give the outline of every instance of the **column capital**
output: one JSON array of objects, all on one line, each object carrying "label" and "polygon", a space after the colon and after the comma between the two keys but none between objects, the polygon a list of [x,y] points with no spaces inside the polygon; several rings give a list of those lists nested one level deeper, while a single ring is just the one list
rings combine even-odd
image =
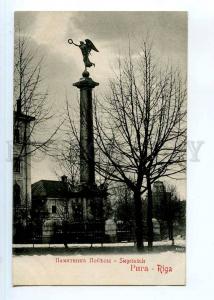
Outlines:
[{"label": "column capital", "polygon": [[75,86],[80,89],[92,89],[100,84],[94,81],[93,80],[93,79],[89,77],[89,72],[85,71],[84,71],[82,75],[84,76],[77,82],[73,83],[73,86]]}]

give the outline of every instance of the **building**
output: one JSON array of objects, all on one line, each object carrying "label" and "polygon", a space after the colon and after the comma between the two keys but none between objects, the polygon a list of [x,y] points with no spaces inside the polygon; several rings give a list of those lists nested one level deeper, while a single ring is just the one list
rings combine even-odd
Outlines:
[{"label": "building", "polygon": [[[62,176],[61,181],[41,180],[33,184],[32,185],[32,218],[35,228],[35,238],[40,240],[40,242],[60,242],[63,237],[63,226],[67,224],[68,240],[70,242],[77,242],[81,239],[85,243],[88,239],[89,235],[92,235],[96,230],[96,235],[103,234],[105,229],[103,229],[105,222],[103,218],[103,202],[99,199],[106,199],[107,195],[106,188],[102,186],[91,188],[93,187],[79,185],[74,187],[69,184],[66,176]],[[88,194],[91,198],[89,199]]]},{"label": "building", "polygon": [[30,218],[31,202],[31,156],[30,151],[31,147],[30,142],[30,126],[31,122],[35,120],[33,116],[26,115],[21,112],[21,106],[17,100],[17,109],[14,113],[14,123],[13,138],[14,136],[13,145],[13,212],[14,219],[13,226],[13,231],[14,237],[22,234],[23,228],[27,226],[27,223]]}]

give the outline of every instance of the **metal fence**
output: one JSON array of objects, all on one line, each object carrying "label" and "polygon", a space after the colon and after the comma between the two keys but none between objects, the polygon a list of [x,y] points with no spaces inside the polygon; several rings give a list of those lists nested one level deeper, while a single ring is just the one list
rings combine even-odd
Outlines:
[{"label": "metal fence", "polygon": [[63,244],[67,243],[72,244],[72,243],[77,244],[79,243],[84,244],[104,243],[117,242],[126,242],[134,241],[134,229],[130,226],[120,226],[115,230],[115,234],[109,235],[105,230],[105,222],[97,222],[95,223],[74,223],[66,225],[57,225],[40,229],[31,227],[25,228],[20,229],[15,232],[13,240],[14,244],[38,244],[42,243],[47,244]]},{"label": "metal fence", "polygon": [[[121,242],[135,242],[135,227],[133,223],[123,224],[117,224],[116,228],[114,233],[109,234],[105,229],[105,222],[81,223],[73,223],[65,225],[55,225],[51,227],[41,228],[34,228],[33,226],[23,227],[18,227],[15,231],[13,239],[14,244],[79,244],[85,244]],[[168,238],[168,232],[166,226],[162,226],[161,230],[157,231],[154,226],[154,233],[153,237],[155,241]],[[174,226],[174,234],[176,235],[180,234],[184,235],[185,233],[184,228],[179,226]],[[147,229],[144,223],[143,230],[143,237],[146,242],[147,239]]]}]

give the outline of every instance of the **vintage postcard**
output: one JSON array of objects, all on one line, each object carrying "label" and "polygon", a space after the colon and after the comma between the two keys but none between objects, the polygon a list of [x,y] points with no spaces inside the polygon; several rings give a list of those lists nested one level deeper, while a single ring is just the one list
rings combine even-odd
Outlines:
[{"label": "vintage postcard", "polygon": [[167,11],[145,12],[79,12],[17,11],[14,15],[14,62],[13,151],[13,286],[49,285],[186,285],[186,191],[187,69],[187,33],[188,17],[186,12]]}]

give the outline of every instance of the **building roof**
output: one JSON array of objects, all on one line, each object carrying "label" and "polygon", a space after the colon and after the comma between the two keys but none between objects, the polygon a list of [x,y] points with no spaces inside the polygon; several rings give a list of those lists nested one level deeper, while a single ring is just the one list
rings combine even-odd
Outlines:
[{"label": "building roof", "polygon": [[68,182],[49,180],[41,180],[32,184],[32,198],[42,198],[40,197],[46,198],[50,197],[51,198],[60,198],[82,196],[107,196],[107,188],[106,188],[102,186],[97,187],[96,185],[93,187],[86,186],[81,184],[74,187],[69,186]]},{"label": "building roof", "polygon": [[69,194],[68,193],[67,184],[61,181],[45,180],[41,180],[33,184],[32,185],[32,197],[51,197],[62,198]]}]

